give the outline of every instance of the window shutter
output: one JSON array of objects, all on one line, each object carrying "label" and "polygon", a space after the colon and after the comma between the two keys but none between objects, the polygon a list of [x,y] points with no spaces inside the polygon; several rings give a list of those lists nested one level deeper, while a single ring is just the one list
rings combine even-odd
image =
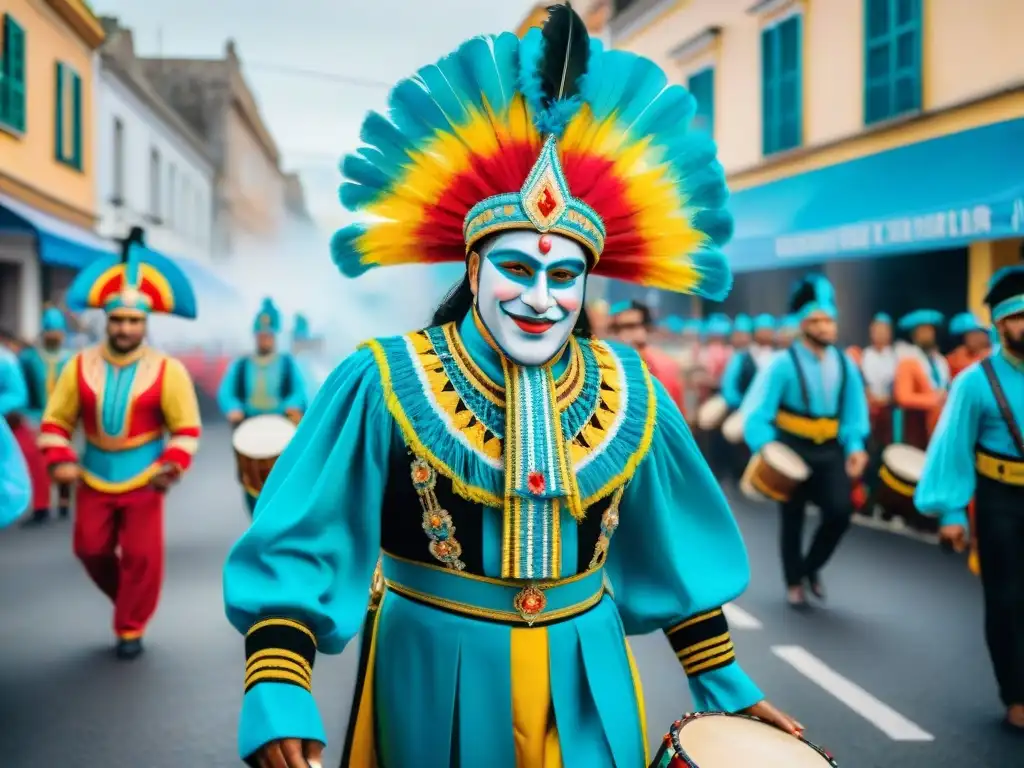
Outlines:
[{"label": "window shutter", "polygon": [[83,130],[82,111],[81,78],[76,74],[72,74],[71,80],[72,88],[72,113],[73,117],[72,134],[72,140],[73,144],[71,160],[72,165],[78,169],[83,169]]},{"label": "window shutter", "polygon": [[58,61],[56,64],[56,80],[55,99],[56,103],[55,120],[55,156],[58,161],[65,161],[63,142],[64,130],[64,65]]},{"label": "window shutter", "polygon": [[8,15],[5,19],[5,76],[7,90],[6,111],[8,124],[19,132],[24,132],[26,127],[26,90],[25,43],[24,30]]}]

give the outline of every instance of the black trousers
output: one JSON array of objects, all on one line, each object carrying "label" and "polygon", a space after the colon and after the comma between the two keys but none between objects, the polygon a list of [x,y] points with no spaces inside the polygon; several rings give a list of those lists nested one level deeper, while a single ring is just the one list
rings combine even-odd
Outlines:
[{"label": "black trousers", "polygon": [[985,607],[985,634],[1001,698],[1005,706],[1024,704],[1024,488],[1007,485],[979,476],[975,498],[976,510],[976,532]]},{"label": "black trousers", "polygon": [[[787,586],[799,586],[805,578],[817,580],[819,572],[829,561],[850,524],[852,513],[852,483],[845,470],[845,452],[837,440],[819,445],[780,434],[780,440],[799,454],[811,469],[811,477],[797,491],[789,502],[780,505],[780,543],[784,577]],[[804,531],[807,502],[815,503],[821,510],[819,525],[813,536],[809,550],[804,554]]]}]

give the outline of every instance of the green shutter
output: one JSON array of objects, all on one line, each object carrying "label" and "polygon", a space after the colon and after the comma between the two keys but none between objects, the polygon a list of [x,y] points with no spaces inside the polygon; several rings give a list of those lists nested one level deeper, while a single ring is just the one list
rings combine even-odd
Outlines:
[{"label": "green shutter", "polygon": [[777,46],[778,38],[776,26],[762,30],[761,34],[762,72],[762,151],[765,156],[776,151],[776,98],[775,94],[777,77]]},{"label": "green shutter", "polygon": [[70,159],[72,165],[81,171],[83,164],[83,132],[81,86],[81,78],[76,74],[72,74],[72,81],[73,92],[72,96],[73,104],[73,142],[72,155]]},{"label": "green shutter", "polygon": [[62,163],[65,159],[63,143],[64,107],[63,89],[64,85],[64,65],[57,61],[55,70],[56,74],[55,103],[56,103],[55,116],[55,158]]},{"label": "green shutter", "polygon": [[865,0],[864,11],[865,36],[864,57],[865,86],[864,101],[865,124],[869,124],[921,109],[922,73],[922,0]]},{"label": "green shutter", "polygon": [[802,15],[795,15],[762,31],[762,107],[763,124],[762,149],[764,155],[795,148],[802,144],[803,103],[802,82],[803,57],[802,44]]},{"label": "green shutter", "polygon": [[25,87],[26,72],[24,31],[9,13],[3,16],[2,39],[2,59],[0,59],[0,123],[18,132],[24,132],[26,126]]},{"label": "green shutter", "polygon": [[714,130],[714,69],[709,67],[694,74],[688,79],[688,89],[696,100],[697,106],[694,123],[695,127],[706,131],[713,136]]}]

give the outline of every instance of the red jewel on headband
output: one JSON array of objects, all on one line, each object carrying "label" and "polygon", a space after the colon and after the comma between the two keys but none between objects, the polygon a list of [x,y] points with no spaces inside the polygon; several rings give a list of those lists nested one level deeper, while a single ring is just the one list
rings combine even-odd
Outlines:
[{"label": "red jewel on headband", "polygon": [[549,253],[552,247],[552,241],[549,235],[542,235],[539,240],[538,246],[541,253],[545,255]]}]

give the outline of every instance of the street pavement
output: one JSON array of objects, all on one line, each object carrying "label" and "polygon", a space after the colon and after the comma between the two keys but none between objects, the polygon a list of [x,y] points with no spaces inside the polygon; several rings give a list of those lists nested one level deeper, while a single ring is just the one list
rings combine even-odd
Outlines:
[{"label": "street pavement", "polygon": [[[167,578],[161,605],[148,634],[148,652],[133,664],[111,658],[110,607],[86,579],[70,550],[70,523],[55,522],[38,530],[11,529],[0,535],[0,768],[216,768],[241,765],[235,757],[235,736],[244,662],[241,640],[222,616],[221,566],[230,543],[244,530],[247,518],[234,478],[227,430],[212,428],[193,471],[170,497],[167,518]],[[1024,739],[1001,730],[999,705],[983,644],[979,585],[960,558],[941,554],[936,547],[873,530],[854,528],[825,575],[831,606],[803,616],[783,605],[773,507],[736,504],[750,553],[753,577],[749,591],[728,609],[741,662],[775,704],[804,722],[809,737],[835,754],[841,768],[1005,768],[1024,765]],[[651,635],[631,641],[646,688],[649,735],[653,744],[690,704],[685,678],[662,635]],[[331,741],[325,765],[336,767],[354,678],[355,644],[344,655],[317,660],[315,690]]]}]

